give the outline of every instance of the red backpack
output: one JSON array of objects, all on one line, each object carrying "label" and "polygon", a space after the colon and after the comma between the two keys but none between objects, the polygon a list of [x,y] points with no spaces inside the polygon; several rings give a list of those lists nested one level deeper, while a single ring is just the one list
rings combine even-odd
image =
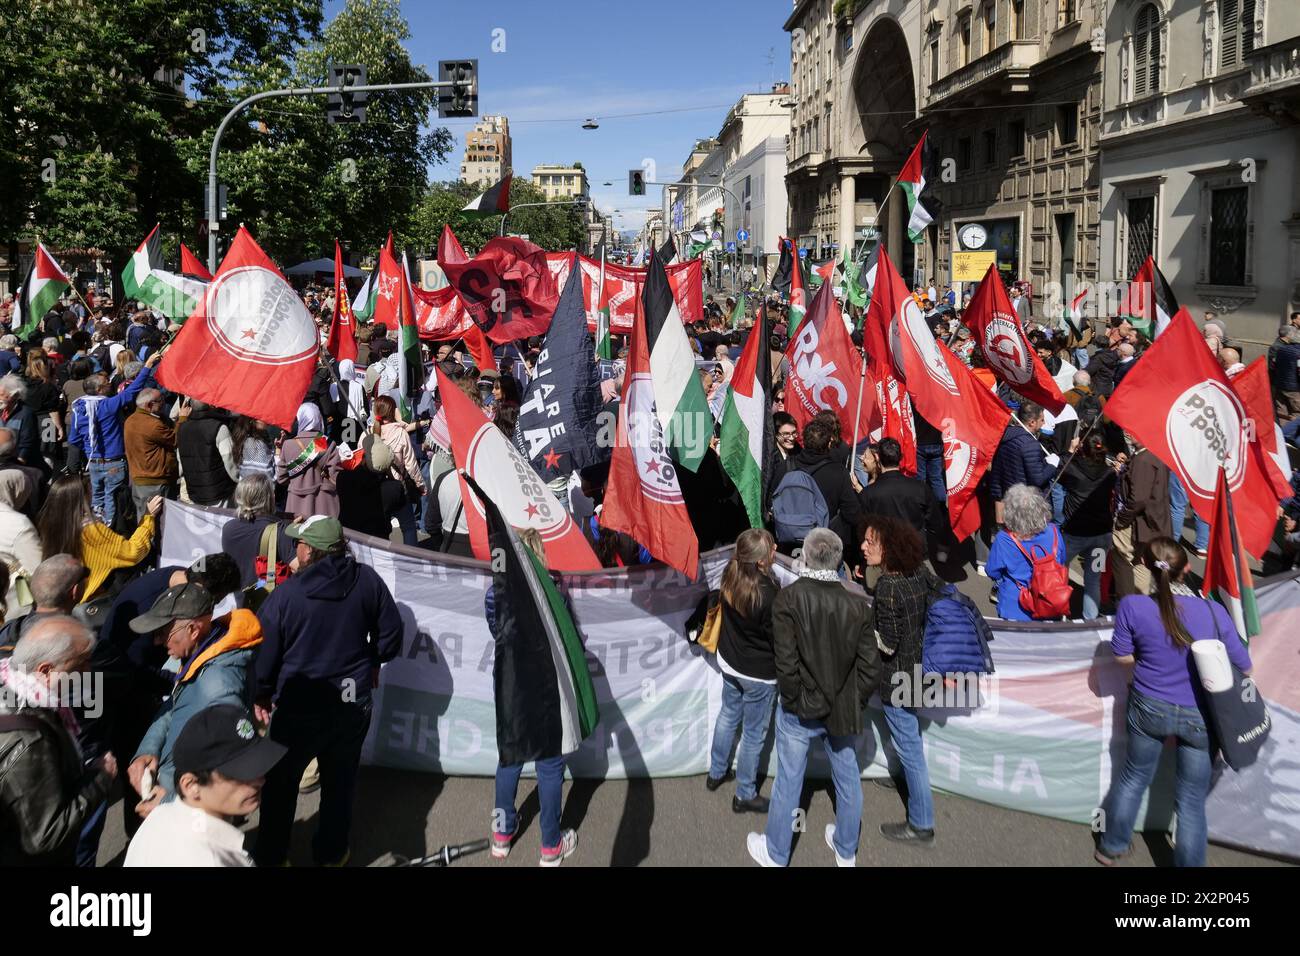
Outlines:
[{"label": "red backpack", "polygon": [[1059,542],[1057,529],[1052,525],[1053,536],[1051,548],[1038,557],[1027,551],[1017,536],[1009,533],[1011,538],[1031,565],[1031,575],[1028,583],[1020,592],[1019,605],[1033,619],[1047,619],[1068,615],[1072,590],[1067,569],[1056,558]]}]

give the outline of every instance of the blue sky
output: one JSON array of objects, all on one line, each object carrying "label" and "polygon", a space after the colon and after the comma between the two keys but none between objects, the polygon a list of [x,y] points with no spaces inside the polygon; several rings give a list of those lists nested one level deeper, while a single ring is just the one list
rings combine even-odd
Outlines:
[{"label": "blue sky", "polygon": [[[627,171],[653,159],[658,180],[673,181],[696,138],[716,135],[727,111],[742,93],[767,90],[773,81],[788,78],[790,37],[781,28],[792,7],[790,0],[726,0],[710,3],[663,0],[652,2],[481,0],[476,3],[441,0],[404,0],[401,7],[411,27],[410,55],[435,75],[438,59],[478,58],[481,114],[502,112],[510,120],[514,170],[525,177],[536,164],[581,161],[587,170],[597,206],[626,213],[616,219],[620,228],[639,228],[646,208],[659,207],[659,189],[639,201],[627,196]],[[429,170],[435,180],[458,178],[465,133],[473,120],[446,120],[457,144],[447,163]],[[580,124],[590,115],[601,125],[596,131],[583,130]],[[674,110],[660,115],[619,118],[619,114]],[[342,0],[326,3],[327,17],[343,7]],[[496,30],[505,47],[504,52],[492,52]]]}]

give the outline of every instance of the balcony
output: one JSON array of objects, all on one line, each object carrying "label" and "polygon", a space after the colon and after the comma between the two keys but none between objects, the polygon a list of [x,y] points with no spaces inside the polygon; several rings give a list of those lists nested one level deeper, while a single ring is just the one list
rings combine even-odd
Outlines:
[{"label": "balcony", "polygon": [[1257,113],[1267,116],[1284,125],[1300,125],[1300,37],[1293,37],[1253,51],[1246,57],[1250,67],[1250,80],[1241,100]]},{"label": "balcony", "polygon": [[807,151],[792,159],[788,165],[787,176],[792,176],[798,174],[805,174],[816,175],[816,169],[824,162],[825,154],[820,151]]},{"label": "balcony", "polygon": [[1029,73],[1041,60],[1040,40],[1035,39],[1010,41],[930,85],[926,94],[924,110],[942,103],[949,107],[960,101],[1030,92]]}]

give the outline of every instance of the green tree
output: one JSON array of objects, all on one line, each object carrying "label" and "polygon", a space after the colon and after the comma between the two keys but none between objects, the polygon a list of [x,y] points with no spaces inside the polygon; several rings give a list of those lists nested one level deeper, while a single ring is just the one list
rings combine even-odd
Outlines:
[{"label": "green tree", "polygon": [[[410,229],[400,233],[398,238],[412,250],[433,255],[444,226],[449,225],[468,254],[474,254],[490,239],[500,234],[500,216],[476,217],[462,215],[460,210],[483,190],[480,185],[456,181],[431,184],[417,208]],[[549,251],[565,250],[581,246],[585,233],[581,214],[572,202],[552,202],[545,207],[515,208],[525,203],[546,202],[543,192],[528,181],[514,178],[510,188],[510,211],[506,222],[507,234],[527,234],[531,242]]]}]

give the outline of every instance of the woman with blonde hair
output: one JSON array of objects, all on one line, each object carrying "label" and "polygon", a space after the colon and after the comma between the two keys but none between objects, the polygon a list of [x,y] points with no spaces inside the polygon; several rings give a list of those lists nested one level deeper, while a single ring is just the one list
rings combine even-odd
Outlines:
[{"label": "woman with blonde hair", "polygon": [[767,813],[769,799],[758,796],[756,783],[760,753],[765,745],[776,698],[777,678],[773,645],[772,607],[780,587],[771,571],[776,552],[776,541],[766,529],[752,528],[741,533],[736,542],[734,555],[723,574],[720,592],[721,631],[717,651],[717,661],[723,677],[722,704],[714,729],[707,789],[713,792],[733,775],[730,769],[731,755],[738,728],[741,736],[736,758],[736,792],[732,802],[733,811]]},{"label": "woman with blonde hair", "polygon": [[374,423],[372,431],[392,451],[392,461],[383,493],[386,510],[390,516],[397,518],[405,544],[413,546],[418,543],[416,520],[412,507],[420,501],[426,490],[420,468],[409,437],[408,426],[397,419],[396,404],[391,397],[381,395],[375,399],[373,406]]}]

